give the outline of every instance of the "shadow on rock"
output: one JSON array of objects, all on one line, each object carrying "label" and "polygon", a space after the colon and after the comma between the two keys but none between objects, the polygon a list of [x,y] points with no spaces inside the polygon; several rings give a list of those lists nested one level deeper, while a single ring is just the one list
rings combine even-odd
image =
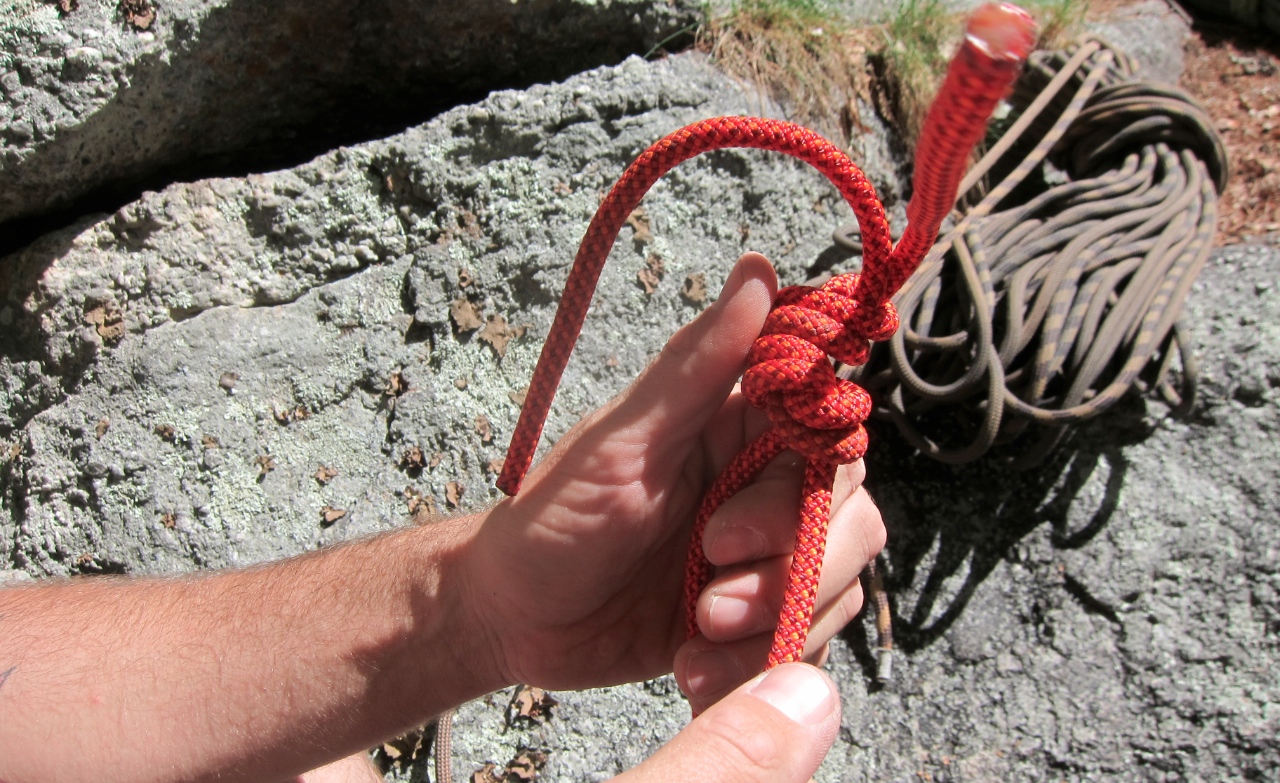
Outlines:
[{"label": "shadow on rock", "polygon": [[[894,610],[894,645],[909,653],[928,647],[942,637],[964,613],[975,593],[1002,560],[1021,560],[1020,542],[1043,524],[1049,526],[1049,539],[1056,550],[1084,547],[1104,530],[1117,508],[1129,463],[1123,447],[1145,440],[1153,430],[1144,399],[1128,398],[1106,415],[1075,430],[1049,458],[1034,467],[1021,468],[1014,459],[994,453],[966,466],[948,466],[921,456],[886,427],[873,430],[869,453],[867,486],[881,508],[888,531],[886,584]],[[855,622],[845,634],[868,676],[875,672],[865,627]],[[1065,587],[1082,600],[1089,598],[1088,585],[1070,584]]]}]

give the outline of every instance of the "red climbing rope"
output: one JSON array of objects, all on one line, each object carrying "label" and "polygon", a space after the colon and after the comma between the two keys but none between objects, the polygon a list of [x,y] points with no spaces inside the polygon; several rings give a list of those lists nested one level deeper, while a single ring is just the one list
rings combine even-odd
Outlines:
[{"label": "red climbing rope", "polygon": [[686,126],[654,144],[632,164],[603,201],[582,242],[532,380],[497,486],[509,495],[516,494],[530,464],[560,378],[581,329],[601,269],[623,223],[656,180],[679,163],[705,151],[729,147],[759,148],[781,152],[813,165],[833,183],[858,217],[864,251],[862,273],[838,276],[819,288],[794,286],[782,289],[750,354],[741,389],[750,402],[765,411],[773,426],[732,460],[704,497],[696,518],[687,567],[685,593],[690,637],[696,634],[695,603],[714,573],[702,550],[702,530],[715,509],[749,482],[781,451],[792,448],[807,459],[796,548],[768,666],[802,659],[818,587],[836,467],[859,460],[867,448],[864,422],[872,407],[868,394],[857,385],[836,377],[828,356],[853,366],[866,362],[870,342],[888,339],[898,328],[897,314],[890,301],[935,241],[942,220],[951,209],[969,151],[984,132],[987,118],[1011,85],[1034,42],[1033,25],[1028,14],[1009,4],[989,4],[977,10],[927,120],[918,149],[907,228],[896,248],[892,246],[883,207],[865,176],[841,150],[811,131],[788,122],[748,117],[719,117]]}]

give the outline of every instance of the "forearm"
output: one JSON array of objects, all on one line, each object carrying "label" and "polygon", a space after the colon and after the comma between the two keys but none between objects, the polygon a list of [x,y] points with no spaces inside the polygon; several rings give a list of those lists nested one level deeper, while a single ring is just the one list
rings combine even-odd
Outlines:
[{"label": "forearm", "polygon": [[[46,586],[0,591],[0,676],[0,754],[0,780],[9,783],[102,777],[133,780],[282,779],[370,745],[452,706],[505,684],[490,663],[465,587],[463,560],[479,519],[472,517],[416,528],[253,569],[185,579],[78,580]],[[75,737],[76,754],[56,752]]]}]

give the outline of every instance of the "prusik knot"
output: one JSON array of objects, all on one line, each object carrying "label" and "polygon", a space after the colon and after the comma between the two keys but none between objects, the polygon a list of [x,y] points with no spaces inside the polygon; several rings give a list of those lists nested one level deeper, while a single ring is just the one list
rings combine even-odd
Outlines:
[{"label": "prusik knot", "polygon": [[766,412],[786,447],[795,450],[811,461],[844,465],[862,458],[868,441],[863,424],[871,411],[871,400],[865,389],[836,376],[829,356],[850,365],[865,364],[872,340],[882,340],[893,334],[899,322],[891,303],[865,308],[855,297],[859,280],[857,274],[839,275],[820,287],[796,286],[781,289],[762,331],[748,354],[748,367],[742,379],[742,391],[750,403]]},{"label": "prusik knot", "polygon": [[866,448],[865,421],[872,405],[865,390],[836,377],[828,355],[855,366],[866,362],[870,342],[888,339],[898,327],[898,316],[889,301],[925,256],[954,200],[970,145],[985,132],[985,119],[1008,89],[1035,38],[1030,16],[1010,5],[988,5],[977,12],[921,135],[907,227],[899,244],[892,248],[883,208],[871,184],[842,150],[808,130],[783,121],[745,117],[712,118],[678,130],[653,145],[632,164],[605,198],[584,237],[537,366],[497,487],[514,496],[529,466],[558,383],[585,318],[598,276],[620,229],[650,186],[679,162],[711,149],[744,147],[776,150],[815,166],[839,190],[858,218],[864,249],[863,276],[840,275],[819,288],[795,287],[782,290],[752,351],[742,387],[749,400],[766,411],[774,425],[736,455],[708,489],[694,520],[685,584],[689,635],[697,634],[696,604],[715,571],[702,550],[701,537],[711,513],[757,476],[783,449],[792,448],[807,458],[795,547],[769,665],[802,659],[817,594],[836,467],[860,459]]}]

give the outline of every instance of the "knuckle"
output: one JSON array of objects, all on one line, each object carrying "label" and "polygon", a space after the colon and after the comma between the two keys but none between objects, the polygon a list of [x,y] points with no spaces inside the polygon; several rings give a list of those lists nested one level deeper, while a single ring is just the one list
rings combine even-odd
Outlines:
[{"label": "knuckle", "polygon": [[856,583],[853,587],[846,591],[839,599],[837,613],[841,629],[858,616],[863,606],[864,600],[864,594],[860,583]]},{"label": "knuckle", "polygon": [[887,541],[887,531],[880,511],[869,494],[860,487],[856,494],[856,500],[859,504],[859,516],[864,537],[865,553],[868,559],[875,557],[884,547]]}]

